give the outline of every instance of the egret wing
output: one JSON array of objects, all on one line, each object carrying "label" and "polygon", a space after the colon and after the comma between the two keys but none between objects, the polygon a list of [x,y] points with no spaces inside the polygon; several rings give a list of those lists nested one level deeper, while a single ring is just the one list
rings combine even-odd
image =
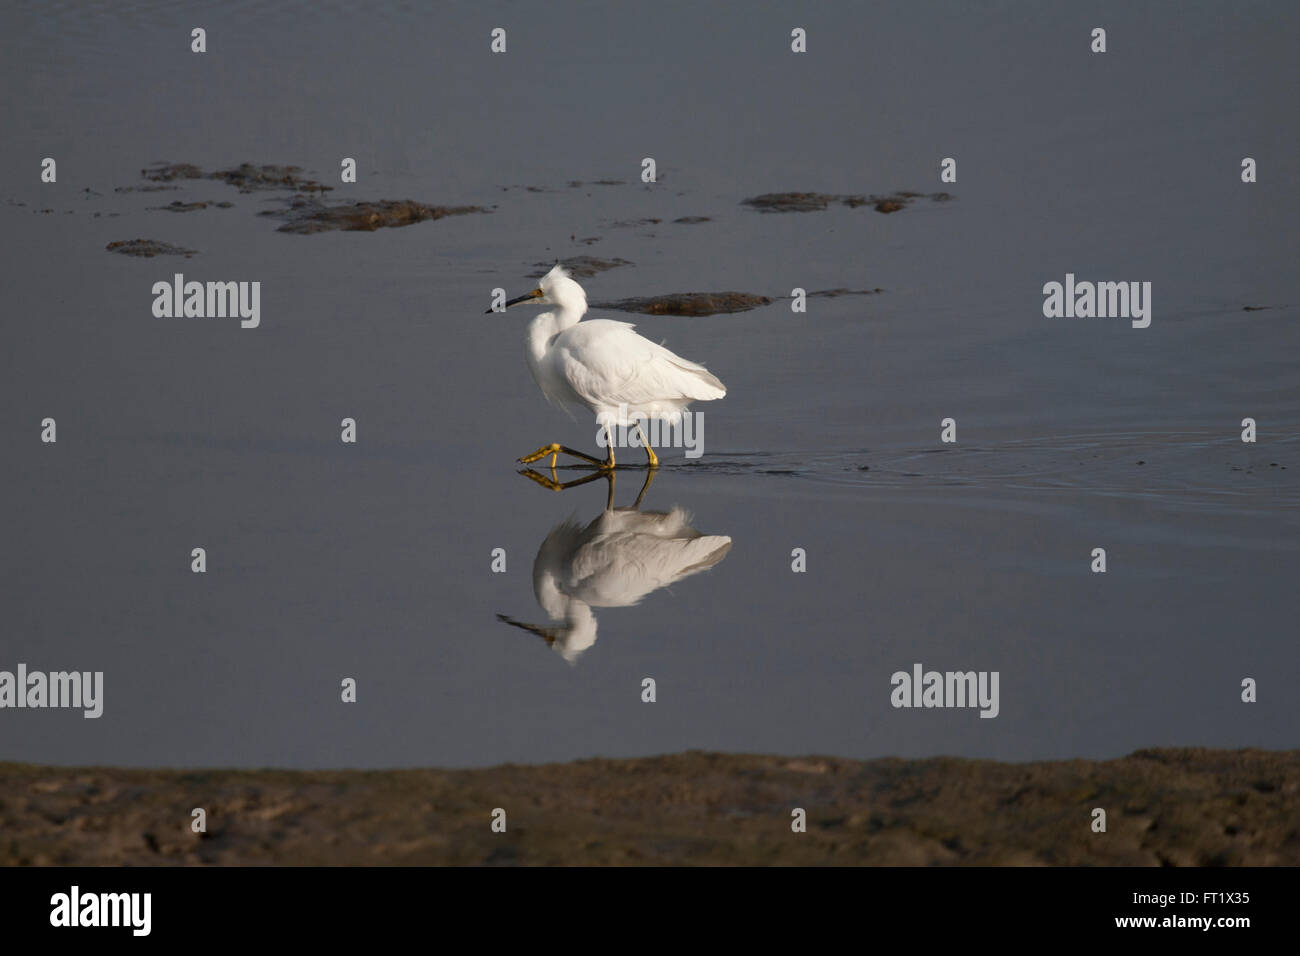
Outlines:
[{"label": "egret wing", "polygon": [[551,353],[558,372],[583,401],[595,406],[644,405],[722,398],[726,393],[725,386],[702,365],[685,359],[636,333],[634,324],[609,320],[590,320],[571,327],[557,337]]}]

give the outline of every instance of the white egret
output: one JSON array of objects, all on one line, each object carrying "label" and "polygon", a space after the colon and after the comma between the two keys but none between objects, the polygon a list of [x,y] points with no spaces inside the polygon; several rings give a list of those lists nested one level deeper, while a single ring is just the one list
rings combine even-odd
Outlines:
[{"label": "white egret", "polygon": [[658,459],[641,428],[641,422],[656,419],[676,425],[690,402],[720,399],[727,393],[723,383],[700,364],[685,359],[636,333],[632,323],[601,319],[580,322],[587,309],[586,291],[558,263],[530,293],[505,302],[505,307],[523,304],[558,306],[558,310],[539,313],[527,328],[527,365],[543,393],[552,404],[581,406],[593,411],[607,438],[608,457],[605,461],[553,442],[518,460],[526,464],[550,456],[553,469],[559,452],[583,459],[603,469],[615,468],[614,443],[610,425],[636,428],[647,454],[649,468],[657,468]]}]

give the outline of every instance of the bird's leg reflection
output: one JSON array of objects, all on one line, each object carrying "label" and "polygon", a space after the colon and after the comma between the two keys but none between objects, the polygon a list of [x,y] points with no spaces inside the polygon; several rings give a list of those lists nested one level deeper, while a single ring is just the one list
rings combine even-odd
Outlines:
[{"label": "bird's leg reflection", "polygon": [[520,473],[539,483],[560,490],[603,477],[609,479],[605,509],[584,526],[570,518],[553,528],[540,545],[533,567],[533,590],[538,604],[553,623],[549,626],[532,625],[499,613],[498,620],[540,636],[570,664],[595,643],[598,628],[593,608],[632,607],[656,591],[715,566],[728,554],[733,541],[726,535],[705,535],[691,526],[691,518],[680,506],[664,512],[639,510],[656,474],[650,468],[633,505],[617,509],[614,504],[615,474],[607,470],[564,483],[529,469]]},{"label": "bird's leg reflection", "polygon": [[[639,512],[644,497],[651,485],[656,473],[654,469],[657,465],[657,461],[652,464],[651,468],[647,470],[646,477],[642,487],[631,509]],[[613,489],[611,483],[610,496],[608,501],[607,510],[613,510]]]},{"label": "bird's leg reflection", "polygon": [[611,496],[614,473],[608,470],[595,471],[580,478],[564,482],[559,482],[557,473],[552,466],[551,476],[547,477],[533,469],[522,469],[518,473],[550,490],[561,491],[597,480],[601,478],[608,478],[611,482]]},{"label": "bird's leg reflection", "polygon": [[[614,502],[616,475],[614,470],[602,470],[565,482],[560,482],[557,473],[552,467],[550,478],[533,469],[523,469],[518,473],[551,491],[562,491],[604,478],[608,481],[606,511],[612,511],[615,507]],[[634,502],[628,510],[639,511],[645,496],[653,482],[656,473],[656,469],[650,468],[646,472],[643,484]]]}]

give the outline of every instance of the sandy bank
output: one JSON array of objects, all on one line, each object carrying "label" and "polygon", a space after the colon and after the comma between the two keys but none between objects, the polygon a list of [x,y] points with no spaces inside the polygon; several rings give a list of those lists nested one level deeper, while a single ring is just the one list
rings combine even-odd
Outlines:
[{"label": "sandy bank", "polygon": [[[799,864],[1300,865],[1300,752],[1152,749],[1115,760],[1013,764],[946,758],[919,760],[756,756],[692,752],[662,757],[469,770],[311,771],[144,770],[0,764],[0,864]],[[207,809],[207,834],[191,832],[191,810]],[[791,810],[807,810],[807,833],[791,832]],[[506,810],[507,833],[490,831],[493,808]],[[1095,806],[1107,810],[1107,832],[1090,829]]]}]

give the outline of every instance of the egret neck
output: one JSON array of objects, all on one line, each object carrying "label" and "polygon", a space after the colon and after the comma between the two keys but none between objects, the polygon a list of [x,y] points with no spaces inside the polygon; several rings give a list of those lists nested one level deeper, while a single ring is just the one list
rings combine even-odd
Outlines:
[{"label": "egret neck", "polygon": [[535,317],[529,324],[527,333],[529,357],[534,368],[546,352],[551,339],[557,334],[577,324],[588,309],[585,296],[580,289],[577,296],[564,296],[563,301],[557,302],[558,311],[543,312]]}]

